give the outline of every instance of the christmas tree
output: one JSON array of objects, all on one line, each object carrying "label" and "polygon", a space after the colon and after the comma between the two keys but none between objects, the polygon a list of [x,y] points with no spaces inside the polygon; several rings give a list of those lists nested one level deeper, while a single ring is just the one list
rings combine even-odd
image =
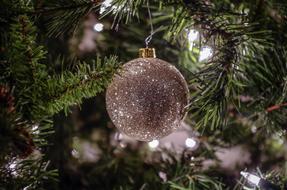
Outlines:
[{"label": "christmas tree", "polygon": [[79,0],[1,0],[0,7],[0,190],[25,190],[40,189],[53,190],[64,189],[87,190],[91,189],[118,190],[134,189],[147,190],[167,189],[184,190],[259,189],[264,190],[287,189],[287,54],[287,0]]}]

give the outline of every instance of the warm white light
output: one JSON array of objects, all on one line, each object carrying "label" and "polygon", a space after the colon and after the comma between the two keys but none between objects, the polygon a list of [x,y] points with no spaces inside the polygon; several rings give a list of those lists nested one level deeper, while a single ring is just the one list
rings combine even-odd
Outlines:
[{"label": "warm white light", "polygon": [[252,174],[245,172],[243,172],[243,171],[239,173],[251,183],[257,186],[258,186],[261,179],[261,178]]},{"label": "warm white light", "polygon": [[159,141],[158,140],[154,140],[148,143],[148,144],[150,148],[155,148],[159,145]]},{"label": "warm white light", "polygon": [[130,9],[129,7],[122,5],[117,4],[119,3],[113,3],[116,5],[112,5],[113,0],[106,0],[102,2],[99,13],[101,14],[105,13],[105,11],[109,8],[108,12],[113,11],[111,12],[116,13],[119,9],[123,11],[129,11]]},{"label": "warm white light", "polygon": [[15,161],[14,163],[13,161],[9,166],[10,169],[13,170],[15,169],[16,165]]},{"label": "warm white light", "polygon": [[126,143],[122,142],[120,142],[120,147],[122,148],[124,148],[128,145]]},{"label": "warm white light", "polygon": [[95,31],[100,32],[103,30],[104,26],[102,23],[96,23],[93,28],[94,28]]},{"label": "warm white light", "polygon": [[23,190],[28,190],[30,188],[30,184],[29,186],[24,187]]},{"label": "warm white light", "polygon": [[187,36],[188,38],[189,44],[189,48],[191,51],[193,47],[193,43],[196,39],[197,40],[199,32],[198,34],[198,31],[192,29],[190,30],[189,31]]},{"label": "warm white light", "polygon": [[198,31],[194,30],[190,30],[188,33],[188,39],[190,43],[194,42],[198,37],[198,33],[199,35]]},{"label": "warm white light", "polygon": [[39,134],[39,125],[36,124],[32,126],[32,133],[35,134]]},{"label": "warm white light", "polygon": [[80,156],[78,151],[74,149],[71,151],[72,156],[76,158],[79,158]]},{"label": "warm white light", "polygon": [[257,131],[257,127],[256,126],[252,126],[251,128],[251,132],[254,133],[258,132]]},{"label": "warm white light", "polygon": [[16,167],[17,165],[17,163],[18,162],[14,161],[10,163],[9,162],[8,166],[11,171],[11,172],[15,177],[17,174]]},{"label": "warm white light", "polygon": [[115,140],[119,141],[123,139],[123,135],[121,133],[117,132],[117,134],[116,132],[114,136]]},{"label": "warm white light", "polygon": [[112,0],[106,0],[102,2],[100,10],[100,14],[104,13],[107,7],[108,8],[110,5],[111,7]]},{"label": "warm white light", "polygon": [[118,140],[124,139],[123,138],[123,136],[120,132],[118,135]]},{"label": "warm white light", "polygon": [[107,7],[111,6],[112,0],[106,0],[102,2],[102,6],[103,5]]},{"label": "warm white light", "polygon": [[194,148],[195,147],[197,143],[194,139],[190,138],[187,138],[185,141],[185,143],[186,147],[190,148]]},{"label": "warm white light", "polygon": [[159,176],[165,183],[167,180],[167,174],[161,171],[159,172]]},{"label": "warm white light", "polygon": [[207,59],[211,57],[212,55],[212,49],[209,47],[203,47],[200,52],[199,59],[199,61],[202,61]]}]

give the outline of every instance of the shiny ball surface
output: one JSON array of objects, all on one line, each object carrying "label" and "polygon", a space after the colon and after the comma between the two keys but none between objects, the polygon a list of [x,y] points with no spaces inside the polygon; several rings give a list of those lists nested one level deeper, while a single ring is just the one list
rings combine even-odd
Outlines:
[{"label": "shiny ball surface", "polygon": [[137,58],[123,65],[123,68],[114,76],[110,85],[108,86],[106,94],[106,104],[108,113],[113,123],[119,130],[121,132],[132,138],[143,141],[149,141],[161,138],[168,135],[179,128],[181,121],[185,114],[184,108],[188,103],[188,95],[189,93],[187,83],[179,71],[172,65],[160,59],[154,58]]}]

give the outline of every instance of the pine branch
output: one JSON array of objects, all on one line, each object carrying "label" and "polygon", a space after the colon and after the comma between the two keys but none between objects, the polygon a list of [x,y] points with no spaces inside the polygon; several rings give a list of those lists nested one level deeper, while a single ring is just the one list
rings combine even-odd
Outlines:
[{"label": "pine branch", "polygon": [[28,22],[26,17],[20,17],[20,24],[13,25],[13,31],[11,36],[12,46],[10,50],[11,73],[15,81],[15,86],[16,98],[18,102],[17,109],[22,111],[24,113],[24,117],[38,121],[54,114],[64,109],[67,112],[68,107],[74,104],[80,104],[83,98],[91,97],[102,91],[117,68],[116,59],[113,57],[103,60],[103,62],[99,59],[91,65],[85,64],[79,64],[75,74],[67,71],[60,76],[52,76],[49,80],[49,75],[45,69],[45,65],[37,62],[45,56],[41,46],[36,47],[36,45],[32,36],[33,28]]},{"label": "pine branch", "polygon": [[69,0],[65,1],[61,1],[63,2],[55,1],[57,2],[50,3],[41,8],[35,10],[33,14],[41,14],[46,22],[47,22],[48,36],[53,37],[58,37],[63,34],[72,31],[72,34],[79,27],[81,22],[84,17],[94,10],[100,6],[100,0],[95,1],[85,0]]},{"label": "pine branch", "polygon": [[0,189],[22,189],[29,186],[29,189],[36,189],[43,185],[43,181],[48,180],[48,179],[53,181],[57,175],[56,170],[47,170],[47,167],[43,168],[44,158],[38,158],[36,161],[34,158],[28,157],[35,150],[35,146],[40,147],[47,146],[46,138],[47,134],[53,133],[52,122],[46,120],[41,122],[40,127],[38,125],[37,129],[31,129],[31,124],[23,120],[19,115],[14,108],[14,99],[12,96],[11,91],[7,90],[7,87],[0,87],[0,145],[1,149],[0,160]]},{"label": "pine branch", "polygon": [[117,61],[115,57],[110,57],[112,58],[101,60],[99,58],[90,65],[86,64],[88,63],[79,64],[76,73],[72,73],[68,71],[59,76],[55,76],[47,81],[46,87],[47,93],[44,97],[46,97],[44,104],[42,106],[48,115],[52,115],[64,109],[67,114],[69,106],[76,104],[80,104],[84,98],[89,98],[94,96],[103,91],[118,67]]},{"label": "pine branch", "polygon": [[10,46],[8,54],[9,58],[8,62],[10,63],[9,71],[10,75],[13,79],[13,84],[11,84],[15,87],[16,109],[22,111],[24,118],[31,119],[31,112],[37,105],[37,99],[41,98],[40,94],[43,89],[39,89],[39,86],[43,80],[46,80],[47,74],[45,70],[45,65],[37,63],[44,58],[45,52],[41,46],[36,45],[35,40],[36,36],[35,29],[32,25],[27,16],[20,16],[18,21],[19,22],[11,26],[10,42]]},{"label": "pine branch", "polygon": [[[205,190],[209,189],[222,190],[225,186],[220,181],[220,177],[208,177],[209,172],[203,172],[199,170],[201,162],[199,161],[206,152],[202,151],[197,156],[198,160],[191,161],[189,156],[183,153],[179,155],[172,151],[167,149],[159,150],[153,154],[145,153],[135,150],[128,145],[125,149],[115,147],[108,145],[108,148],[102,147],[103,153],[100,160],[95,164],[85,166],[84,165],[80,168],[88,180],[97,179],[92,182],[93,188],[106,189],[118,189],[122,188],[127,189],[145,189],[160,189],[164,190],[175,189],[201,189]],[[113,183],[109,183],[112,179]],[[161,176],[162,173],[165,176]]]},{"label": "pine branch", "polygon": [[7,86],[2,86],[1,84],[0,89],[0,127],[1,125],[0,132],[0,145],[2,149],[0,156],[0,165],[3,165],[6,161],[8,157],[15,157],[21,155],[26,155],[27,150],[30,149],[29,145],[29,141],[27,137],[22,135],[22,131],[26,129],[27,125],[15,111],[15,105],[14,98],[11,92]]},{"label": "pine branch", "polygon": [[246,57],[245,61],[251,64],[245,64],[243,68],[245,73],[246,73],[244,81],[245,85],[245,95],[252,97],[253,101],[247,104],[246,111],[254,113],[258,116],[254,118],[258,126],[269,126],[264,129],[272,131],[286,128],[286,111],[285,102],[287,101],[286,86],[286,77],[287,73],[286,64],[286,51],[278,48],[274,50],[268,50],[263,52],[257,51],[255,57],[251,55],[250,57]]},{"label": "pine branch", "polygon": [[[199,127],[204,127],[208,126],[212,129],[227,125],[228,111],[228,105],[233,104],[237,107],[235,103],[234,98],[238,96],[243,86],[241,79],[242,72],[239,65],[240,61],[243,57],[240,52],[244,43],[254,44],[268,44],[268,32],[264,31],[256,31],[256,23],[251,25],[248,21],[248,18],[241,14],[232,14],[234,20],[228,20],[231,11],[219,9],[213,6],[211,3],[205,2],[206,5],[202,7],[202,4],[197,5],[197,3],[191,2],[187,9],[188,14],[189,14],[194,22],[194,27],[199,28],[205,41],[204,43],[211,41],[215,50],[214,54],[210,61],[205,64],[195,75],[197,76],[192,80],[196,85],[198,89],[194,96],[193,105],[191,105],[192,113],[199,115],[199,119],[196,125]],[[233,24],[235,19],[241,24]],[[205,81],[203,86],[200,81]],[[259,37],[255,33],[263,35]],[[263,46],[261,45],[256,48],[260,48]]]},{"label": "pine branch", "polygon": [[[0,169],[0,181],[1,185],[0,190],[1,188],[6,189],[46,189],[45,186],[45,181],[50,180],[50,183],[54,181],[54,183],[56,183],[58,175],[56,170],[48,170],[49,164],[50,162],[45,161],[42,159],[33,159],[21,161],[14,159],[9,163],[5,166],[1,166]],[[13,166],[11,169],[11,164],[13,164]]]}]

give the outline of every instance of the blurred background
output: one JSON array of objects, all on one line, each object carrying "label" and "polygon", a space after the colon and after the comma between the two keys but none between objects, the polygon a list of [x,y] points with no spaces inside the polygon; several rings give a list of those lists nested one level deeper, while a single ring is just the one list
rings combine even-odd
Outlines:
[{"label": "blurred background", "polygon": [[[68,113],[61,112],[53,117],[55,133],[48,137],[49,147],[34,150],[32,157],[42,156],[40,151],[44,152],[46,157],[50,160],[48,168],[57,169],[60,175],[57,182],[45,181],[46,189],[65,189],[78,190],[101,189],[136,189],[141,190],[150,189],[178,189],[182,190],[191,189],[193,184],[197,184],[195,189],[232,189],[237,190],[252,187],[240,175],[240,171],[246,171],[268,179],[279,185],[284,186],[287,174],[287,165],[286,120],[277,128],[267,122],[254,102],[258,94],[254,93],[257,89],[248,87],[236,97],[242,106],[240,111],[233,104],[227,105],[227,127],[222,128],[202,127],[195,127],[201,115],[193,115],[193,110],[187,114],[181,125],[180,129],[166,137],[148,142],[143,142],[132,139],[121,133],[115,128],[108,115],[106,109],[104,92],[95,97],[84,100],[82,104],[72,106]],[[179,69],[189,85],[192,96],[197,87],[193,84],[194,74],[212,61],[214,56],[219,54],[219,48],[215,38],[208,39],[201,27],[190,24],[183,24],[185,28],[175,35],[170,31],[175,18],[174,14],[177,10],[176,6],[167,6],[161,9],[157,1],[149,3],[153,20],[149,19],[147,7],[143,6],[139,8],[137,16],[127,23],[117,21],[116,9],[111,0],[106,0],[94,11],[89,11],[78,23],[71,18],[68,24],[75,23],[75,30],[57,31],[57,25],[66,23],[52,22],[55,15],[47,13],[40,17],[35,23],[40,31],[37,37],[37,41],[45,46],[48,52],[46,61],[51,71],[55,69],[59,73],[64,70],[77,66],[77,60],[87,61],[95,59],[99,56],[117,55],[121,64],[138,57],[139,48],[145,47],[145,39],[150,33],[150,27],[151,21],[156,32],[153,36],[150,46],[155,48],[157,57],[170,63]],[[279,7],[285,2],[272,0],[272,6],[276,5],[274,9],[269,7],[269,2],[257,0],[217,0],[213,2],[215,6],[234,10],[236,12],[248,15],[249,21],[256,22],[258,30],[271,31],[268,36],[274,43],[282,48],[286,47],[286,22],[277,11],[282,9],[282,15],[286,13],[285,7]],[[252,63],[252,59],[261,59],[257,55],[248,51],[249,45],[241,45],[238,55],[247,55],[249,60],[239,60],[240,63]],[[245,18],[239,17],[226,16],[226,19],[236,22],[243,22]],[[60,3],[52,0],[50,2],[38,1],[38,7]],[[39,133],[38,125],[33,125],[32,134]],[[263,37],[261,33],[256,34],[252,31],[258,38]],[[120,7],[123,12],[128,11],[124,7]],[[13,161],[8,167],[14,168]],[[285,109],[280,114],[287,113]],[[252,77],[252,71],[248,76]]]}]

